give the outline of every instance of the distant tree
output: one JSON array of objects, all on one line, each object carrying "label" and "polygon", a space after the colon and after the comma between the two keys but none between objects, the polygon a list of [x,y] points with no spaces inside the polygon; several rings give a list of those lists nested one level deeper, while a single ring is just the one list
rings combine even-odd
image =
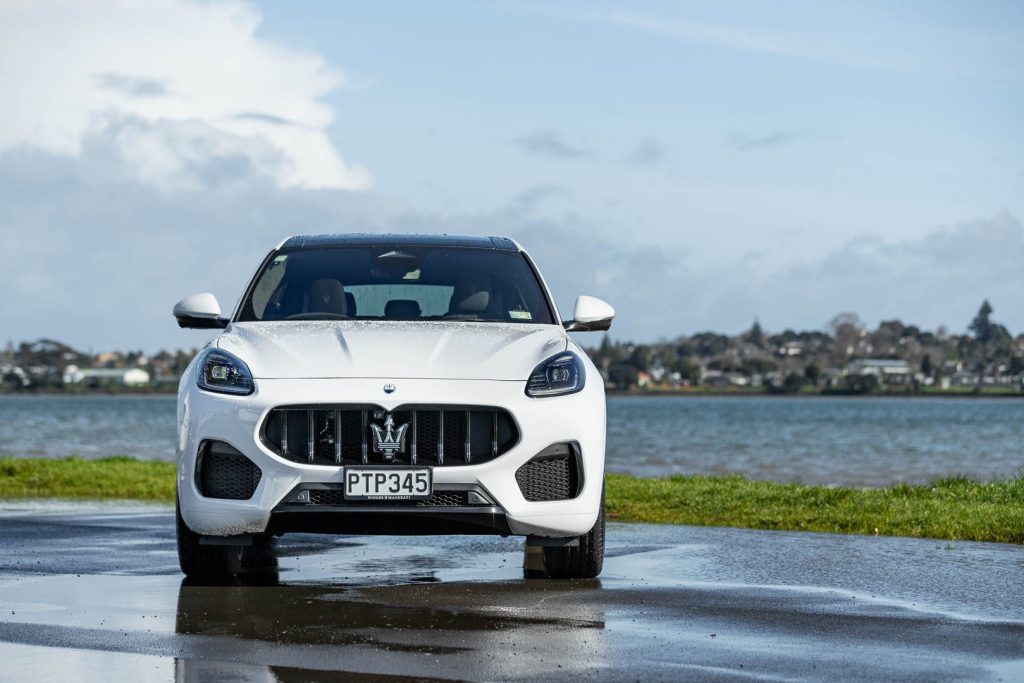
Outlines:
[{"label": "distant tree", "polygon": [[625,390],[637,384],[637,369],[632,365],[625,363],[616,363],[611,366],[609,370],[609,379],[617,388]]},{"label": "distant tree", "polygon": [[785,377],[781,385],[770,387],[770,390],[779,393],[795,393],[799,392],[805,382],[803,375],[795,372],[790,372]]},{"label": "distant tree", "polygon": [[699,383],[701,379],[701,366],[694,362],[683,360],[678,360],[669,367],[674,372],[678,372],[682,380],[687,381],[690,385],[695,385]]},{"label": "distant tree", "polygon": [[1024,359],[1017,355],[1013,355],[1010,360],[1007,371],[1011,376],[1015,376],[1024,374]]},{"label": "distant tree", "polygon": [[822,370],[820,366],[815,363],[808,363],[804,369],[804,377],[808,383],[814,386],[818,385],[822,376]]},{"label": "distant tree", "polygon": [[638,371],[647,371],[651,364],[653,352],[649,346],[641,345],[637,345],[630,355],[628,362]]},{"label": "distant tree", "polygon": [[986,344],[991,340],[992,332],[992,325],[990,317],[994,310],[986,298],[983,302],[978,312],[969,326],[969,330],[973,333],[976,340],[982,344]]},{"label": "distant tree", "polygon": [[769,338],[769,342],[774,346],[780,346],[788,342],[801,341],[801,335],[791,329],[786,329],[778,334],[773,335]]},{"label": "distant tree", "polygon": [[693,336],[689,341],[694,348],[696,355],[703,357],[710,357],[724,352],[729,349],[730,343],[730,338],[725,335],[717,334],[710,332],[702,332]]},{"label": "distant tree", "polygon": [[894,354],[906,335],[906,328],[900,320],[890,320],[880,322],[878,327],[870,336],[870,341],[873,347],[873,353]]},{"label": "distant tree", "polygon": [[763,348],[765,340],[764,334],[758,320],[755,320],[750,330],[745,335],[745,340],[749,343],[759,348]]},{"label": "distant tree", "polygon": [[615,349],[607,333],[602,338],[600,346],[596,349],[591,348],[587,350],[593,361],[599,368],[607,368],[614,358],[615,354]]},{"label": "distant tree", "polygon": [[830,321],[829,326],[835,340],[835,345],[839,358],[846,358],[855,349],[863,334],[865,325],[856,314],[847,312],[838,314]]},{"label": "distant tree", "polygon": [[833,336],[837,335],[840,330],[844,328],[852,328],[858,331],[864,330],[865,326],[863,322],[856,313],[848,312],[842,312],[833,317],[828,324],[828,329],[832,332]]},{"label": "distant tree", "polygon": [[840,389],[843,393],[858,394],[863,394],[875,392],[879,389],[879,381],[877,377],[873,375],[849,375],[844,377]]},{"label": "distant tree", "polygon": [[926,354],[923,357],[921,361],[920,368],[921,373],[927,377],[931,377],[934,372],[933,362],[932,364],[931,356]]},{"label": "distant tree", "polygon": [[1013,338],[1005,326],[995,322],[991,318],[994,309],[986,299],[971,324],[969,328],[974,334],[974,338],[979,348],[973,349],[972,357],[976,366],[981,367],[991,362],[998,362],[1007,361],[1012,353]]},{"label": "distant tree", "polygon": [[768,358],[747,358],[741,363],[740,372],[747,377],[755,374],[763,374],[775,371],[779,368],[776,362]]},{"label": "distant tree", "polygon": [[1,378],[0,376],[0,388],[9,391],[17,391],[23,389],[22,377],[13,372],[5,372]]},{"label": "distant tree", "polygon": [[883,333],[895,339],[899,339],[907,334],[907,327],[899,320],[880,321],[876,334]]}]

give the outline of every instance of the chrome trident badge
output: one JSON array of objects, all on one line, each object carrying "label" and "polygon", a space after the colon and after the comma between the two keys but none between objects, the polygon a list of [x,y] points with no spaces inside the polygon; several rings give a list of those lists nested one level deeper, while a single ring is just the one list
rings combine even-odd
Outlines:
[{"label": "chrome trident badge", "polygon": [[409,427],[408,422],[395,428],[392,414],[389,411],[386,415],[383,428],[375,423],[370,425],[373,436],[373,452],[383,454],[386,461],[392,461],[396,454],[405,450],[406,433]]}]

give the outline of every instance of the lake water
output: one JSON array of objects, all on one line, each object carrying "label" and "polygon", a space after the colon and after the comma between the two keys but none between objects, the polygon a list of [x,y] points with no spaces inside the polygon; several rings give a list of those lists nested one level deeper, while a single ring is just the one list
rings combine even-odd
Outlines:
[{"label": "lake water", "polygon": [[[1012,476],[1024,472],[1024,401],[975,399],[770,397],[609,397],[608,406],[607,470],[645,476],[737,473],[760,479],[862,486],[884,485],[902,481],[919,482],[960,473],[983,479]],[[175,399],[169,396],[138,397],[0,396],[0,456],[57,457],[76,454],[88,458],[122,453],[148,459],[173,459]]]}]

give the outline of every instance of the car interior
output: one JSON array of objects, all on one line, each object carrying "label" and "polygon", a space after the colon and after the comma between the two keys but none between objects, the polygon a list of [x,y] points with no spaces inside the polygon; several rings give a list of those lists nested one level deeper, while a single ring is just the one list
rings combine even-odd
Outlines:
[{"label": "car interior", "polygon": [[372,255],[363,250],[335,250],[337,258],[329,258],[323,253],[301,253],[278,258],[267,267],[250,296],[248,303],[255,320],[359,319],[364,320],[445,320],[537,322],[544,318],[535,314],[538,309],[547,307],[533,274],[523,262],[511,262],[511,257],[482,260],[479,265],[487,266],[487,260],[495,260],[494,268],[466,267],[471,259],[451,258],[449,254],[390,252]]}]

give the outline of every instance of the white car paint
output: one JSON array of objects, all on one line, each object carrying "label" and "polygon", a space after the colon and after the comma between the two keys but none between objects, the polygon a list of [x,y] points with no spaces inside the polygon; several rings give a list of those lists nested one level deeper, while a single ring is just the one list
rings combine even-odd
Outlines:
[{"label": "white car paint", "polygon": [[443,321],[314,321],[310,322],[264,322],[236,323],[216,339],[217,346],[244,359],[256,379],[375,377],[394,379],[465,379],[523,381],[537,364],[555,353],[566,349],[567,337],[561,325],[538,325]]}]

